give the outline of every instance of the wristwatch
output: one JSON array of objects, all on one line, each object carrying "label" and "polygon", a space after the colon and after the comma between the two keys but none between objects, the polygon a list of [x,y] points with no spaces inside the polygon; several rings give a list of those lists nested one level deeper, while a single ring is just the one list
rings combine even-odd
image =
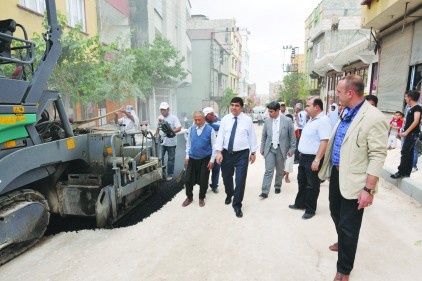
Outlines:
[{"label": "wristwatch", "polygon": [[371,195],[374,195],[375,194],[375,190],[373,189],[367,188],[366,186],[362,188],[364,189],[363,190],[367,192]]}]

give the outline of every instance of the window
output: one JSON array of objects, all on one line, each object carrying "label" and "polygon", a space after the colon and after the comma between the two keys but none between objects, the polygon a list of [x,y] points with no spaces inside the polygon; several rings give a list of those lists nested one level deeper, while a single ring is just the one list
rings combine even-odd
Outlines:
[{"label": "window", "polygon": [[320,46],[320,42],[318,42],[315,47],[315,58],[318,58],[316,59],[320,58],[321,54]]},{"label": "window", "polygon": [[30,10],[34,11],[40,14],[44,14],[45,8],[45,0],[20,0],[19,3],[20,5],[25,7]]},{"label": "window", "polygon": [[67,24],[72,27],[74,27],[79,24],[81,25],[81,30],[85,32],[86,32],[85,13],[85,5],[84,0],[67,0]]}]

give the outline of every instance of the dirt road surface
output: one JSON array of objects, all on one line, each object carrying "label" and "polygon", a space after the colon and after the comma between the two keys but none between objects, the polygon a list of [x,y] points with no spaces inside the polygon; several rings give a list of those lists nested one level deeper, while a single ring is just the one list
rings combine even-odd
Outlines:
[{"label": "dirt road surface", "polygon": [[[328,207],[328,182],[322,184],[316,217],[306,221],[301,218],[302,212],[289,209],[288,205],[293,203],[297,190],[296,165],[289,184],[283,183],[281,194],[274,194],[273,188],[265,201],[259,198],[264,166],[264,159],[258,154],[257,162],[249,166],[243,211],[244,217],[240,219],[236,217],[232,207],[224,204],[225,194],[221,181],[219,194],[207,193],[206,206],[202,208],[198,206],[198,186],[195,187],[194,202],[184,209],[181,205],[185,197],[184,190],[159,211],[140,223],[131,227],[109,230],[86,230],[78,232],[62,233],[45,238],[31,250],[0,267],[0,280],[287,280],[333,280],[336,270],[337,253],[328,250],[328,246],[337,240]],[[373,281],[420,280],[422,255],[422,205],[405,195],[391,184],[381,180],[378,193],[372,206],[365,210],[355,265],[350,280]],[[261,134],[261,127],[256,126],[259,139]]]}]

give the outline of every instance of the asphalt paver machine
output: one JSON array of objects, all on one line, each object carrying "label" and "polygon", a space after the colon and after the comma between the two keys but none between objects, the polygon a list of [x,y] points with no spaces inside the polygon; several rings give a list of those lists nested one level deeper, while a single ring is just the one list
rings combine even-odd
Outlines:
[{"label": "asphalt paver machine", "polygon": [[[146,128],[132,134],[124,134],[116,127],[106,129],[96,128],[75,129],[70,122],[60,93],[46,89],[47,83],[62,50],[60,39],[62,31],[57,19],[55,0],[45,0],[48,28],[45,34],[45,53],[34,71],[34,43],[28,40],[24,27],[12,19],[0,20],[0,265],[8,261],[34,245],[44,234],[50,219],[50,214],[58,214],[64,217],[70,216],[87,217],[96,220],[97,227],[106,227],[117,221],[151,194],[157,184],[163,177],[163,168],[157,152],[157,143],[151,133]],[[20,28],[23,38],[15,36]],[[11,75],[6,71],[13,69]]]}]

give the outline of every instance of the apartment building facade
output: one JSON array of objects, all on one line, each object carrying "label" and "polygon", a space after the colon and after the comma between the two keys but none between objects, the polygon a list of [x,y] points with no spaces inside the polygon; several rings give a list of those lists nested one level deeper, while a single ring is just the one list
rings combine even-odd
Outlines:
[{"label": "apartment building facade", "polygon": [[310,78],[308,85],[312,93],[319,93],[322,99],[326,102],[330,99],[336,100],[335,93],[335,89],[338,82],[344,75],[353,74],[361,75],[364,79],[367,86],[365,89],[366,94],[374,93],[370,87],[370,79],[373,69],[372,64],[377,61],[377,56],[373,53],[374,43],[369,30],[361,29],[360,23],[361,19],[361,7],[357,0],[323,0],[314,10],[305,22],[305,38],[306,72]]},{"label": "apartment building facade", "polygon": [[179,111],[191,117],[193,111],[200,110],[204,107],[213,107],[215,112],[222,114],[221,102],[227,88],[231,89],[237,94],[239,94],[239,81],[241,76],[240,65],[241,67],[242,39],[239,29],[233,19],[225,19],[211,20],[203,15],[194,15],[188,23],[188,34],[192,43],[192,85],[188,87],[184,87],[178,94]]},{"label": "apartment building facade", "polygon": [[192,47],[190,38],[187,32],[187,23],[191,16],[191,5],[189,0],[141,0],[137,1],[129,1],[130,7],[131,43],[131,47],[135,48],[147,44],[152,44],[157,35],[168,39],[177,50],[180,56],[185,58],[182,66],[187,72],[186,78],[182,81],[176,81],[170,84],[157,84],[154,88],[153,94],[145,101],[138,100],[139,115],[141,120],[149,120],[152,126],[156,128],[157,122],[157,117],[160,113],[159,108],[159,104],[164,101],[169,103],[171,112],[183,118],[183,114],[180,114],[183,110],[179,108],[178,95],[184,92],[185,88],[190,86],[192,82]]},{"label": "apartment building facade", "polygon": [[404,106],[404,93],[409,90],[421,90],[422,76],[422,2],[419,0],[386,0],[384,1],[370,0],[361,1],[362,9],[361,27],[371,31],[376,39],[376,49],[378,57],[378,62],[373,65],[377,70],[376,74],[372,75],[370,83],[373,91],[378,95],[379,99],[378,107],[385,112],[393,112],[397,110],[402,110]]}]

